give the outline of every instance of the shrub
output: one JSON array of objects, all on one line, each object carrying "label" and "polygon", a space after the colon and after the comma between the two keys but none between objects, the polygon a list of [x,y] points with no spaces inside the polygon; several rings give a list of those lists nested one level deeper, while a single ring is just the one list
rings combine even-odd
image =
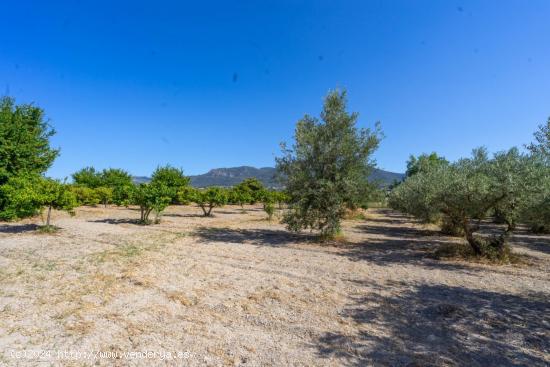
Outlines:
[{"label": "shrub", "polygon": [[102,187],[98,187],[94,190],[95,194],[97,197],[99,202],[100,202],[105,206],[103,207],[107,207],[107,205],[113,201],[114,192],[112,188],[103,186]]}]

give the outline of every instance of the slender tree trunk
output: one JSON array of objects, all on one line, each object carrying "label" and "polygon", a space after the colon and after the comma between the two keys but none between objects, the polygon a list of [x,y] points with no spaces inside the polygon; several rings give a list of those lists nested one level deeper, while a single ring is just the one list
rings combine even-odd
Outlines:
[{"label": "slender tree trunk", "polygon": [[51,214],[52,207],[51,204],[48,208],[48,212],[47,217],[46,226],[48,227],[50,226],[50,222]]},{"label": "slender tree trunk", "polygon": [[206,209],[204,204],[200,204],[199,206],[200,206],[203,212],[204,216],[208,216],[209,214]]}]

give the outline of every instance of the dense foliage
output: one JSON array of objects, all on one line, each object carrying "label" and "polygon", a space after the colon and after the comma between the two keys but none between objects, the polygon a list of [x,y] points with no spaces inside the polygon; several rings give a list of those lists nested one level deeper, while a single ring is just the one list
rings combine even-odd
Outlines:
[{"label": "dense foliage", "polygon": [[216,207],[220,207],[228,203],[228,190],[218,187],[210,187],[206,189],[193,189],[188,191],[188,200],[195,203],[202,209],[204,216],[208,217],[212,215],[212,210]]},{"label": "dense foliage", "polygon": [[[159,223],[161,219],[161,215],[164,210],[170,203],[172,199],[172,190],[163,184],[153,183],[144,184],[144,183],[137,186],[135,186],[131,193],[131,203],[140,207],[140,223],[144,224]],[[153,221],[149,219],[151,212],[155,212],[155,217]]]},{"label": "dense foliage", "polygon": [[[449,232],[464,235],[475,254],[501,259],[507,257],[506,241],[509,233],[514,230],[519,222],[528,218],[529,213],[533,213],[534,208],[541,205],[547,199],[537,194],[547,188],[550,177],[547,165],[533,156],[520,153],[518,149],[513,148],[508,151],[496,153],[491,159],[484,148],[474,150],[471,158],[461,159],[453,164],[441,163],[428,165],[409,177],[392,191],[388,202],[392,207],[415,216],[424,221],[441,223]],[[505,225],[500,234],[486,235],[478,235],[483,220],[496,215]]]},{"label": "dense foliage", "polygon": [[171,192],[171,203],[175,204],[178,203],[178,192],[182,192],[183,188],[189,185],[190,179],[184,175],[183,170],[167,165],[163,167],[157,167],[152,176],[151,184],[160,184],[166,186]]},{"label": "dense foliage", "polygon": [[371,190],[368,177],[374,165],[371,156],[378,146],[381,135],[378,123],[375,130],[357,128],[356,123],[358,116],[355,112],[350,114],[346,111],[346,93],[335,91],[326,96],[320,121],[307,115],[297,123],[295,133],[295,143],[291,149],[283,144],[283,156],[277,159],[277,167],[289,198],[289,208],[283,219],[290,230],[297,231],[308,228],[319,230],[323,238],[330,238],[339,232],[341,220],[345,214],[347,208],[354,208],[365,203]]}]

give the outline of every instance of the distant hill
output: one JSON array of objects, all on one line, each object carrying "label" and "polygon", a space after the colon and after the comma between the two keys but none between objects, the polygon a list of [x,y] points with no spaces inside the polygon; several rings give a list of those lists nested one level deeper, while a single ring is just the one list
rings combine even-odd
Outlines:
[{"label": "distant hill", "polygon": [[[241,167],[221,168],[213,169],[206,173],[200,175],[190,176],[192,186],[196,187],[223,186],[227,187],[236,185],[243,180],[250,177],[254,177],[260,180],[266,187],[277,188],[281,186],[275,179],[276,170],[272,167],[257,168],[249,166],[239,166]],[[396,180],[400,181],[404,178],[404,174],[390,172],[378,169],[374,169],[371,175],[370,180],[377,183],[382,187],[387,186]],[[148,182],[151,178],[141,176],[133,178],[135,183]]]}]

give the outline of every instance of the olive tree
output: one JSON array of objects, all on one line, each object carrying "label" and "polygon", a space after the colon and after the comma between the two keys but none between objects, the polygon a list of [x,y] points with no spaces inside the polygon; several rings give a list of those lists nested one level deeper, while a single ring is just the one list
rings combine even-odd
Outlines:
[{"label": "olive tree", "polygon": [[288,195],[288,210],[283,219],[290,230],[297,231],[308,228],[318,230],[324,239],[331,238],[340,231],[340,223],[345,214],[347,208],[355,208],[365,201],[364,195],[369,185],[368,178],[374,164],[371,158],[382,136],[378,122],[374,130],[359,128],[355,125],[359,114],[346,112],[346,92],[332,91],[326,96],[320,119],[306,115],[296,124],[294,145],[290,148],[282,144],[283,156],[277,159],[277,167],[279,175]]},{"label": "olive tree", "polygon": [[[476,255],[500,258],[506,258],[508,251],[506,241],[510,232],[514,229],[522,213],[537,182],[533,179],[536,169],[527,157],[514,148],[506,152],[497,153],[491,160],[484,148],[474,150],[471,158],[461,159],[453,164],[433,166],[408,178],[391,192],[389,202],[392,207],[415,216],[424,221],[432,221],[443,220],[459,228]],[[498,209],[505,219],[506,225],[499,234],[484,236],[477,234],[481,227],[482,220],[495,213]]]}]

